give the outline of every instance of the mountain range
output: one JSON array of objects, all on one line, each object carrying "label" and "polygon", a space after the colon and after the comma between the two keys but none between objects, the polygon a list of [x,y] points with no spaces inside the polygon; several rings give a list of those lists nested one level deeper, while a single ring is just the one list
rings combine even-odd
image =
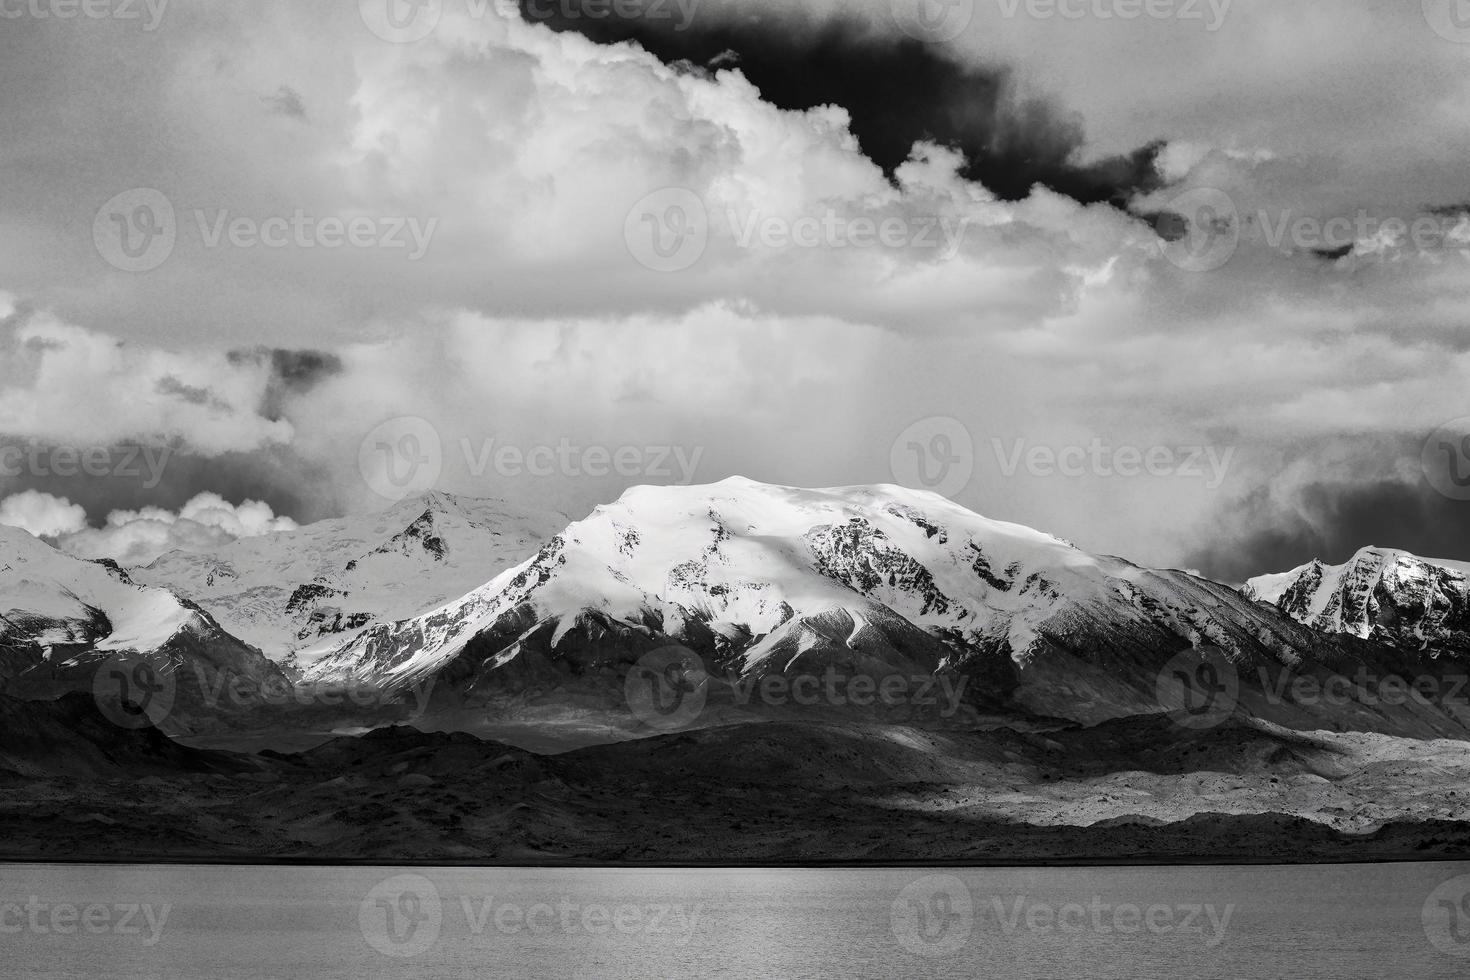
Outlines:
[{"label": "mountain range", "polygon": [[1050,534],[982,517],[934,494],[888,486],[803,490],[732,479],[709,487],[637,487],[582,519],[438,493],[405,500],[382,512],[236,542],[212,554],[172,553],[141,569],[72,557],[17,529],[0,527],[0,812],[0,856],[37,858],[592,861],[942,860],[1007,863],[1058,859],[1300,860],[1470,854],[1463,776],[1470,773],[1465,565],[1370,548],[1338,567],[1318,563],[1233,586],[1084,551]]},{"label": "mountain range", "polygon": [[[236,542],[212,554],[171,553],[141,569],[73,559],[15,529],[1,529],[5,566],[0,575],[6,693],[32,697],[88,687],[87,667],[121,651],[158,660],[161,671],[176,673],[190,656],[259,684],[359,685],[407,707],[422,724],[477,731],[519,718],[625,714],[628,677],[644,658],[672,648],[692,654],[709,679],[707,722],[792,707],[763,695],[771,678],[865,677],[914,687],[941,678],[956,701],[930,721],[1018,716],[1088,724],[1170,709],[1167,675],[1183,656],[1187,679],[1209,657],[1232,674],[1231,699],[1252,715],[1304,730],[1346,728],[1416,736],[1461,733],[1459,702],[1333,705],[1287,694],[1299,676],[1442,677],[1444,694],[1470,647],[1465,565],[1368,548],[1343,567],[1311,566],[1251,580],[1242,591],[1182,571],[1144,568],[1120,558],[1091,554],[1043,532],[982,517],[934,494],[891,486],[803,490],[734,479],[705,487],[638,487],[575,523],[561,515],[432,492],[377,513]],[[194,711],[184,730],[241,726],[246,720]],[[612,725],[617,738],[639,731],[637,719]],[[285,722],[256,711],[249,722],[267,727]],[[890,707],[914,716],[915,697]]]}]

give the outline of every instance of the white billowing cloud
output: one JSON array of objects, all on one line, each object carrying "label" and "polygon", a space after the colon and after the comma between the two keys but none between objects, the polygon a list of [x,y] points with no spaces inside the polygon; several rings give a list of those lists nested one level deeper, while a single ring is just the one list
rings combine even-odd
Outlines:
[{"label": "white billowing cloud", "polygon": [[10,496],[0,501],[0,524],[21,528],[38,537],[51,538],[77,533],[87,526],[87,516],[85,510],[79,505],[72,504],[69,500],[38,491],[30,490]]},{"label": "white billowing cloud", "polygon": [[[148,50],[150,91],[128,102],[129,111],[200,135],[162,148],[120,132],[101,150],[62,137],[69,165],[96,153],[96,170],[120,172],[121,187],[78,186],[73,193],[88,229],[97,206],[127,186],[153,186],[172,200],[179,236],[165,264],[144,276],[118,277],[100,261],[90,237],[56,245],[57,262],[32,272],[0,228],[0,261],[20,269],[18,287],[74,322],[121,324],[126,335],[215,343],[244,332],[271,346],[333,346],[368,320],[408,321],[433,307],[538,317],[682,313],[722,299],[749,302],[768,313],[833,316],[907,331],[1006,325],[1063,310],[1083,284],[1076,270],[1101,266],[1137,230],[1118,212],[1044,195],[1020,205],[1006,204],[955,174],[963,162],[955,153],[922,144],[892,184],[862,152],[840,105],[785,112],[768,103],[737,69],[708,74],[670,68],[634,45],[607,46],[501,15],[492,3],[478,18],[460,4],[447,4],[435,34],[413,45],[387,45],[366,31],[353,9],[329,11],[294,4],[220,10],[177,25]],[[210,240],[219,221],[289,219],[297,213],[314,216],[416,223],[428,249],[415,261],[408,229],[398,229],[406,247],[238,247]],[[708,219],[709,239],[700,256],[678,272],[651,271],[635,257],[656,229],[637,220],[667,216],[658,192],[688,190]],[[286,85],[299,94],[306,118],[274,114],[261,100]],[[17,152],[58,153],[56,133],[19,138]],[[85,75],[95,54],[75,32],[63,41]],[[22,186],[0,209],[26,207]],[[316,57],[324,38],[333,38],[334,59]],[[102,97],[78,111],[104,113],[109,101]]]},{"label": "white billowing cloud", "polygon": [[[492,319],[466,310],[443,315],[382,340],[341,349],[343,371],[301,397],[292,410],[298,428],[293,450],[333,472],[334,486],[357,509],[381,506],[359,472],[359,448],[380,422],[402,416],[422,418],[435,430],[443,488],[470,495],[496,496],[583,513],[635,484],[675,482],[683,477],[676,451],[693,467],[695,482],[715,481],[736,472],[775,481],[819,483],[887,479],[887,471],[867,469],[862,450],[868,435],[852,419],[875,397],[862,380],[878,372],[882,330],[825,317],[790,318],[765,315],[734,304],[713,304],[685,314],[555,320]],[[578,463],[545,479],[495,466],[494,452],[503,448],[523,453],[564,442],[574,447],[637,448],[646,469],[631,477],[588,475]]]},{"label": "white billowing cloud", "polygon": [[[962,419],[975,437],[977,474],[961,503],[1153,563],[1178,561],[1180,530],[1203,526],[1224,492],[1199,479],[1005,476],[991,443],[1235,447],[1229,490],[1239,493],[1268,478],[1276,443],[1437,425],[1466,411],[1454,401],[1470,384],[1470,261],[1451,248],[1422,254],[1381,233],[1339,263],[1247,240],[1223,268],[1195,273],[1170,265],[1143,223],[1043,191],[1011,204],[960,178],[954,153],[922,144],[891,185],[859,151],[841,106],[787,113],[767,104],[737,70],[705,75],[670,69],[632,45],[607,47],[449,2],[437,32],[414,45],[385,44],[364,29],[354,5],[260,4],[190,8],[156,35],[28,21],[0,37],[0,64],[17,95],[0,106],[7,153],[28,161],[0,206],[0,261],[20,302],[43,309],[0,338],[0,434],[77,444],[158,437],[202,454],[283,448],[325,473],[325,491],[362,508],[379,505],[357,471],[360,440],[386,417],[420,415],[440,433],[444,487],[582,510],[617,494],[616,480],[505,478],[470,467],[461,445],[675,445],[703,452],[698,480],[731,474],[809,486],[889,480],[889,444],[908,424],[933,415]],[[1190,20],[1035,18],[978,2],[976,24],[953,49],[980,62],[1017,65],[1022,79],[1079,110],[1098,154],[1170,139],[1159,166],[1179,187],[1142,204],[1163,208],[1184,189],[1223,188],[1244,216],[1394,214],[1463,197],[1465,52],[1432,34],[1412,2],[1345,11],[1331,5],[1236,0],[1218,33]],[[207,247],[195,214],[215,221],[223,208],[236,217],[359,215],[436,222],[427,254],[411,263],[405,250]],[[89,232],[99,204],[133,186],[158,186],[177,208],[180,238],[167,262],[149,274],[119,275],[100,259]],[[661,274],[638,264],[624,235],[630,210],[647,193],[685,187],[708,209],[710,241],[689,269]],[[965,230],[955,249],[767,245],[759,231],[832,217],[850,232],[855,221],[943,219]],[[343,373],[262,416],[266,368],[219,352],[259,343],[340,353]],[[142,555],[229,538],[223,524],[143,511],[79,539],[101,550]],[[268,96],[295,92],[302,114],[272,112]],[[769,0],[705,0],[704,16]],[[25,86],[54,72],[69,85]],[[889,0],[860,0],[879,19]]]},{"label": "white billowing cloud", "polygon": [[257,413],[271,379],[265,364],[233,361],[223,353],[175,352],[128,343],[111,336],[70,325],[43,311],[18,324],[8,337],[0,332],[0,434],[10,438],[43,443],[103,447],[139,440],[176,443],[182,450],[207,455],[250,450],[290,440],[291,424],[267,419]]},{"label": "white billowing cloud", "polygon": [[[247,500],[236,506],[214,493],[201,493],[186,503],[177,513],[154,507],[133,511],[113,511],[102,529],[85,527],[85,515],[78,506],[66,510],[66,501],[28,491],[0,502],[0,523],[11,523],[3,519],[14,502],[19,513],[26,506],[42,512],[43,503],[60,516],[50,518],[51,536],[57,538],[58,548],[83,558],[110,558],[127,567],[144,565],[173,550],[211,551],[238,539],[297,529],[296,522],[287,517],[277,517],[268,504]],[[27,499],[50,497],[49,501],[26,504]]]}]

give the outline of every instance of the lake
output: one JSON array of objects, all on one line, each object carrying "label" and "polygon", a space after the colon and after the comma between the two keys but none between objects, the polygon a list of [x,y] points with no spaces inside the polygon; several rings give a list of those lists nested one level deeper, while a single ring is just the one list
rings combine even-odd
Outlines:
[{"label": "lake", "polygon": [[32,865],[0,869],[0,975],[34,978],[329,978],[598,977],[1120,977],[1458,978],[1470,975],[1470,864],[1405,864],[1383,866],[1020,869],[1016,870],[866,869],[640,870]]}]

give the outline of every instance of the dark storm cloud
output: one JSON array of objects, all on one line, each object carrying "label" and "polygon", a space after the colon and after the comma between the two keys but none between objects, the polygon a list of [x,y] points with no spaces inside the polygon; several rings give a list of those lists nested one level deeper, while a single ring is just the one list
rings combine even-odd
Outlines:
[{"label": "dark storm cloud", "polygon": [[1239,505],[1224,527],[1236,529],[1236,540],[1219,540],[1186,559],[1186,563],[1224,581],[1239,582],[1258,575],[1286,571],[1318,558],[1338,565],[1366,546],[1403,549],[1425,557],[1447,559],[1470,558],[1470,502],[1452,500],[1438,493],[1426,481],[1408,482],[1386,479],[1357,484],[1323,482],[1308,484],[1298,491],[1288,514],[1274,505],[1263,488]]},{"label": "dark storm cloud", "polygon": [[1429,206],[1424,208],[1425,213],[1438,217],[1452,218],[1470,216],[1470,201],[1460,203]]},{"label": "dark storm cloud", "polygon": [[316,350],[295,350],[275,348],[255,348],[230,351],[228,355],[229,362],[234,365],[253,364],[267,364],[271,367],[272,378],[294,393],[302,393],[309,390],[322,380],[340,374],[343,366],[340,358],[333,353]]},{"label": "dark storm cloud", "polygon": [[157,382],[155,389],[159,394],[176,397],[192,404],[211,407],[227,411],[229,407],[205,388],[187,385],[172,376],[166,376]]},{"label": "dark storm cloud", "polygon": [[335,354],[311,350],[293,350],[275,349],[269,352],[274,375],[289,390],[295,393],[308,391],[322,380],[340,374],[343,366],[340,358]]},{"label": "dark storm cloud", "polygon": [[1007,201],[1025,199],[1037,183],[1084,203],[1110,202],[1121,207],[1136,193],[1157,189],[1162,183],[1154,164],[1163,143],[1150,144],[1125,155],[1089,163],[1077,161],[1086,136],[1081,119],[1039,99],[1018,99],[1011,70],[1003,67],[977,67],[959,63],[943,50],[903,36],[892,36],[855,21],[810,22],[791,10],[778,16],[746,15],[737,20],[697,16],[690,24],[659,17],[590,17],[580,12],[585,0],[550,5],[543,0],[519,0],[524,19],[562,31],[576,31],[602,44],[634,40],[669,65],[737,66],[769,102],[788,111],[830,104],[840,105],[851,113],[852,129],[866,155],[890,174],[907,159],[916,140],[931,140],[962,151],[968,162],[963,173]]},{"label": "dark storm cloud", "polygon": [[283,417],[285,402],[289,397],[307,393],[323,381],[343,373],[343,363],[337,355],[322,351],[258,348],[232,351],[227,355],[231,364],[261,364],[270,366],[270,380],[258,411],[262,417],[275,421]]}]

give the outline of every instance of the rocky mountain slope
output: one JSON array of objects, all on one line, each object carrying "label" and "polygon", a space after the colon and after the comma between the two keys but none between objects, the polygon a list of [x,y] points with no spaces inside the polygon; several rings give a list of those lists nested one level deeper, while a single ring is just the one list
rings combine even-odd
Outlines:
[{"label": "rocky mountain slope", "polygon": [[1273,604],[1292,618],[1324,633],[1345,634],[1431,654],[1470,654],[1470,563],[1427,559],[1402,551],[1369,547],[1358,552],[1350,561],[1333,567],[1317,560],[1290,572],[1251,579],[1245,593],[1261,601]]},{"label": "rocky mountain slope", "polygon": [[906,726],[828,723],[734,725],[546,756],[464,734],[432,734],[401,727],[333,740],[303,753],[243,755],[180,748],[156,732],[113,730],[84,697],[41,704],[0,700],[0,856],[10,860],[258,860],[350,863],[601,863],[946,862],[1017,864],[1074,861],[1228,863],[1463,858],[1470,850],[1464,778],[1470,771],[1470,749],[1464,742],[1421,742],[1373,735],[1290,732],[1264,723],[1230,723],[1203,732],[1182,731],[1162,719],[1131,718],[1090,729],[940,733]]},{"label": "rocky mountain slope", "polygon": [[[53,698],[72,691],[104,692],[97,675],[99,667],[121,665],[121,677],[168,692],[169,728],[178,732],[208,726],[243,707],[220,694],[241,685],[254,689],[287,682],[279,669],[258,651],[226,632],[207,612],[169,590],[139,584],[113,563],[82,560],[65,554],[21,530],[0,525],[0,678],[5,692],[18,697]],[[131,677],[138,663],[145,674]],[[115,694],[125,693],[120,679]]]},{"label": "rocky mountain slope", "polygon": [[[963,678],[966,702],[982,711],[1015,710],[1088,722],[1160,710],[1159,679],[1174,656],[1190,650],[1214,650],[1240,679],[1239,699],[1253,712],[1288,724],[1327,728],[1328,707],[1270,691],[1284,676],[1365,661],[1380,673],[1403,665],[1383,662],[1384,650],[1351,637],[1327,637],[1226,586],[1180,572],[1141,568],[1119,558],[1092,555],[1048,534],[983,518],[933,494],[886,486],[802,491],[734,479],[709,487],[638,487],[553,538],[533,557],[465,596],[419,617],[374,626],[310,668],[314,677],[371,677],[392,686],[434,680],[436,701],[444,709],[600,689],[621,692],[623,679],[637,659],[670,643],[695,651],[711,673],[746,680],[837,673],[881,678],[942,675]],[[1459,716],[1435,709],[1435,718],[1388,718],[1368,712],[1355,720],[1381,731],[1461,731]]]},{"label": "rocky mountain slope", "polygon": [[374,624],[410,618],[464,595],[509,566],[524,560],[568,521],[564,514],[517,509],[501,500],[476,500],[440,493],[406,499],[379,513],[324,521],[295,531],[239,540],[211,554],[172,552],[146,567],[130,571],[134,580],[187,594],[231,632],[289,668],[308,665],[340,648]]}]

